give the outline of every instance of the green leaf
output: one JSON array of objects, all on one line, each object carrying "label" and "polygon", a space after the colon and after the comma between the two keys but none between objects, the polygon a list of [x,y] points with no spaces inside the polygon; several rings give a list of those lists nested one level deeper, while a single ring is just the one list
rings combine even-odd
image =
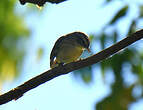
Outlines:
[{"label": "green leaf", "polygon": [[82,77],[82,82],[83,80],[85,84],[88,84],[92,82],[92,77],[93,79],[92,72],[92,67],[90,66],[83,68],[79,70],[77,70],[73,72],[76,78],[77,78],[78,75],[81,79]]},{"label": "green leaf", "polygon": [[113,24],[117,22],[117,20],[126,15],[126,14],[128,10],[128,6],[126,6],[124,7],[117,12],[117,13],[110,22],[109,24]]},{"label": "green leaf", "polygon": [[95,38],[94,35],[90,35],[89,38],[89,39],[91,43],[94,39]]},{"label": "green leaf", "polygon": [[118,34],[117,31],[114,31],[113,34],[113,42],[116,43],[117,41]]},{"label": "green leaf", "polygon": [[131,33],[135,32],[136,28],[136,20],[133,20],[130,26],[128,31],[128,35],[133,34]]},{"label": "green leaf", "polygon": [[37,60],[38,62],[41,58],[44,52],[43,48],[38,48],[37,53]]},{"label": "green leaf", "polygon": [[101,48],[104,49],[105,47],[106,39],[107,35],[106,37],[105,33],[102,33],[101,38],[100,36]]},{"label": "green leaf", "polygon": [[112,1],[113,0],[106,0],[107,3],[108,1],[108,3]]},{"label": "green leaf", "polygon": [[141,5],[140,8],[140,13],[139,17],[143,17],[143,5]]}]

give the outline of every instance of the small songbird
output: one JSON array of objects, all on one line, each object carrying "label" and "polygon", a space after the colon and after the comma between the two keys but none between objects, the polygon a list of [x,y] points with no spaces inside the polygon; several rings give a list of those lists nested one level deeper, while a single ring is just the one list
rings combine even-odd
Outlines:
[{"label": "small songbird", "polygon": [[81,55],[84,50],[85,49],[86,49],[90,52],[89,46],[90,42],[87,35],[81,32],[74,32],[69,34],[68,34],[61,37],[57,40],[51,52],[50,57],[50,67],[53,68],[59,65],[60,64],[64,65],[63,64],[72,62],[78,60],[78,59]]}]

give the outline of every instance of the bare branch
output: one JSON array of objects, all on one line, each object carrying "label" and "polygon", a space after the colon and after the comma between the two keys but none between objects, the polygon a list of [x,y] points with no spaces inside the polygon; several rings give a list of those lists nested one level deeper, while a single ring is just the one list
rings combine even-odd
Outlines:
[{"label": "bare branch", "polygon": [[143,29],[142,29],[125,38],[119,42],[115,44],[108,48],[107,48],[100,52],[92,56],[82,60],[70,63],[63,66],[60,66],[52,69],[45,72],[40,75],[33,78],[23,84],[0,96],[0,105],[4,104],[14,99],[17,99],[24,95],[23,94],[32,89],[58,76],[66,74],[70,72],[84,67],[89,66],[96,63],[101,61],[101,60],[105,59],[121,50],[130,45],[138,40],[142,39],[143,37]]},{"label": "bare branch", "polygon": [[24,5],[26,3],[31,3],[39,6],[43,6],[46,2],[55,3],[57,4],[68,0],[19,0],[22,5]]}]

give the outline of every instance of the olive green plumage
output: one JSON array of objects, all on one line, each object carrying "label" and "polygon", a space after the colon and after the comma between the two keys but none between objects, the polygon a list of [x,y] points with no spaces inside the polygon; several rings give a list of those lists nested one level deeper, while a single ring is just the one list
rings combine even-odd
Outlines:
[{"label": "olive green plumage", "polygon": [[89,51],[89,45],[90,43],[87,35],[81,32],[74,32],[69,34],[68,34],[61,37],[57,40],[51,52],[50,57],[50,67],[53,68],[57,66],[59,65],[57,64],[69,63],[75,61],[79,58],[85,48],[86,49]]}]

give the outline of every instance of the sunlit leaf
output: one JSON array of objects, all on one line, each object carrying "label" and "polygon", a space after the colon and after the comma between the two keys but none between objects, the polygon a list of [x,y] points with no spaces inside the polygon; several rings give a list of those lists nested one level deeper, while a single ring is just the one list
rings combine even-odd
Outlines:
[{"label": "sunlit leaf", "polygon": [[16,74],[15,75],[16,71],[16,63],[13,61],[9,59],[5,60],[4,60],[3,64],[2,62],[1,71],[1,78],[4,80],[13,80]]}]

